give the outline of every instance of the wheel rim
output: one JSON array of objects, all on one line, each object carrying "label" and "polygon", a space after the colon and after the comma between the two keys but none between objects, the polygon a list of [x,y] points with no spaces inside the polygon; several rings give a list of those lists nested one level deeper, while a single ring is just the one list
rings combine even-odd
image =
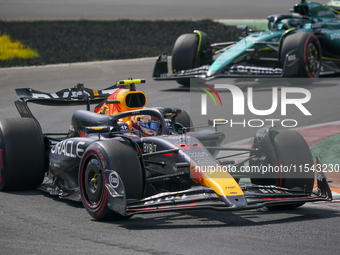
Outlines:
[{"label": "wheel rim", "polygon": [[99,206],[102,200],[103,194],[103,179],[101,166],[99,162],[96,158],[91,158],[88,162],[82,179],[84,191],[83,193],[86,204],[92,208],[95,208]]},{"label": "wheel rim", "polygon": [[320,67],[320,60],[318,47],[313,43],[309,43],[306,50],[306,67],[309,74],[313,77],[319,76],[318,75]]}]

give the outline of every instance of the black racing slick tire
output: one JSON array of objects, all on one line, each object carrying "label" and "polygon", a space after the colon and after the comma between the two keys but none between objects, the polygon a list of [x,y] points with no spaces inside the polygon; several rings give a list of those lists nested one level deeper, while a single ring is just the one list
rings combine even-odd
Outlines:
[{"label": "black racing slick tire", "polygon": [[92,217],[97,220],[121,220],[129,218],[109,209],[107,203],[109,194],[105,185],[109,182],[105,176],[105,170],[113,170],[118,174],[122,181],[125,188],[126,198],[129,199],[141,199],[143,194],[143,173],[141,164],[135,149],[127,143],[114,140],[96,141],[87,148],[81,161],[79,169],[79,184],[82,202],[85,208]]},{"label": "black racing slick tire", "polygon": [[[272,144],[274,149],[277,162],[269,162],[267,163],[273,166],[279,166],[282,170],[277,174],[277,178],[273,179],[252,179],[253,183],[261,185],[274,185],[291,189],[298,189],[309,194],[312,192],[314,183],[314,171],[312,170],[314,165],[313,158],[309,146],[303,137],[295,131],[289,130],[281,130],[279,131],[271,131],[270,134]],[[270,209],[291,209],[302,205],[305,203],[294,203],[292,204],[272,206],[266,206]],[[290,171],[286,170],[290,169]]]},{"label": "black racing slick tire", "polygon": [[176,122],[180,123],[183,127],[187,128],[188,131],[194,131],[194,126],[192,121],[189,115],[186,111],[182,110],[181,114],[179,114],[176,118]]},{"label": "black racing slick tire", "polygon": [[[197,34],[193,33],[189,34],[183,34],[177,38],[173,48],[172,55],[172,67],[173,73],[184,70],[192,69],[196,67],[196,61],[198,46],[199,39]],[[177,80],[178,83],[184,86],[190,86],[190,78],[185,80]]]},{"label": "black racing slick tire", "polygon": [[[297,66],[297,72],[293,75],[284,75],[287,77],[291,77],[310,78],[312,81],[318,78],[320,73],[322,64],[321,62],[322,56],[322,52],[320,42],[314,34],[306,32],[296,33],[297,34],[288,35],[283,41],[281,51],[281,60],[283,68],[285,68],[295,61],[298,61]],[[297,56],[290,56],[291,59],[287,58],[287,54],[296,49]],[[294,65],[294,69],[296,68]]]},{"label": "black racing slick tire", "polygon": [[31,118],[15,118],[11,119],[5,119],[0,121],[0,191],[29,190],[36,189],[43,181],[45,171],[47,170],[47,159],[44,140],[40,126],[37,121]]}]

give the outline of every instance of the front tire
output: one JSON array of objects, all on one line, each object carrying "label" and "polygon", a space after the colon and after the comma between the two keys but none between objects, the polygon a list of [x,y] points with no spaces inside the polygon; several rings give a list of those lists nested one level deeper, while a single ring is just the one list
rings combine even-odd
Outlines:
[{"label": "front tire", "polygon": [[44,140],[41,130],[41,128],[37,121],[31,118],[17,118],[13,119],[5,119],[0,121],[0,191],[21,190],[30,190],[35,189],[42,183],[47,166],[47,159]]},{"label": "front tire", "polygon": [[303,32],[289,35],[285,38],[282,44],[281,55],[282,66],[285,67],[285,63],[287,65],[289,59],[286,59],[286,55],[293,50],[297,49],[296,57],[298,60],[297,66],[298,70],[296,74],[289,77],[296,77],[309,78],[313,80],[317,79],[319,76],[321,68],[321,64],[322,54],[320,43],[315,35],[307,32]]},{"label": "front tire", "polygon": [[[295,131],[289,130],[281,130],[277,131],[269,131],[277,162],[274,162],[272,156],[266,164],[273,166],[281,166],[281,169],[292,169],[296,168],[296,172],[292,170],[289,172],[280,171],[275,178],[252,179],[252,183],[260,185],[274,185],[290,189],[297,188],[305,191],[308,193],[312,193],[314,182],[314,171],[300,171],[300,165],[305,169],[311,169],[314,165],[313,158],[309,146],[303,137]],[[274,206],[266,206],[270,209],[291,209],[302,205],[305,203],[295,203],[291,204]]]},{"label": "front tire", "polygon": [[[192,69],[197,67],[196,58],[197,60],[197,52],[199,39],[196,33],[191,33],[189,34],[183,34],[177,38],[173,48],[172,55],[172,67],[173,73],[184,70]],[[185,79],[187,80],[182,80],[176,81],[180,84],[187,87],[190,86],[190,79]]]},{"label": "front tire", "polygon": [[107,203],[109,194],[106,187],[107,181],[105,175],[105,170],[114,170],[120,177],[124,185],[127,199],[141,199],[143,194],[143,174],[142,167],[136,152],[129,144],[113,140],[97,141],[89,146],[81,160],[79,172],[79,183],[82,202],[89,214],[96,220],[118,220],[130,218],[108,209]]}]

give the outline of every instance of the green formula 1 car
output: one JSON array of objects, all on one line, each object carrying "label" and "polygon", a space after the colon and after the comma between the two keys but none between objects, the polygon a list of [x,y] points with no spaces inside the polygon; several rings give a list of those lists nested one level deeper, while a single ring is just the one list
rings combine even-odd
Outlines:
[{"label": "green formula 1 car", "polygon": [[340,12],[335,8],[338,1],[332,1],[328,5],[302,0],[301,3],[295,5],[291,14],[275,14],[268,16],[268,31],[254,31],[243,25],[244,38],[237,42],[210,43],[206,33],[196,30],[192,33],[184,34],[177,39],[174,45],[172,55],[172,75],[168,75],[167,58],[166,52],[158,56],[153,75],[154,80],[174,80],[183,85],[189,85],[190,78],[198,77],[206,79],[232,77],[302,77],[315,79],[322,75],[326,75],[340,73],[340,19],[336,16]]}]

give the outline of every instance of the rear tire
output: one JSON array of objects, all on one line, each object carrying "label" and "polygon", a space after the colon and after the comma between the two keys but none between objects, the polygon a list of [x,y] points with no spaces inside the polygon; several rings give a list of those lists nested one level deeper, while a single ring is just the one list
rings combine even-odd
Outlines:
[{"label": "rear tire", "polygon": [[284,39],[281,51],[281,56],[282,66],[284,67],[287,60],[286,55],[294,49],[298,49],[297,53],[298,63],[298,73],[293,77],[311,78],[309,79],[314,80],[319,77],[321,66],[322,53],[320,44],[316,36],[307,32],[298,33],[289,35]]},{"label": "rear tire", "polygon": [[[279,131],[271,131],[270,134],[273,147],[277,158],[277,162],[268,162],[269,165],[290,168],[296,166],[296,172],[284,172],[278,173],[277,178],[273,179],[252,179],[252,183],[262,185],[274,185],[286,188],[300,188],[305,190],[308,192],[312,192],[314,183],[314,171],[303,172],[300,173],[299,165],[311,169],[314,164],[312,155],[309,146],[303,137],[297,132],[290,130],[281,130]],[[292,204],[275,206],[266,206],[270,209],[291,209],[302,205],[305,203],[296,203]]]},{"label": "rear tire", "polygon": [[[194,69],[192,68],[198,67],[196,62],[198,43],[199,39],[197,34],[192,33],[190,34],[183,34],[177,38],[173,48],[172,55],[172,67],[173,73],[183,70]],[[186,79],[188,80],[184,80],[176,81],[180,84],[187,87],[190,86],[190,79]]]},{"label": "rear tire", "polygon": [[47,168],[47,159],[44,140],[41,130],[41,128],[37,121],[31,118],[17,118],[13,119],[5,119],[0,121],[0,191],[19,190],[29,190],[36,189],[43,181],[45,171]]},{"label": "rear tire", "polygon": [[138,157],[136,152],[129,144],[113,140],[97,141],[89,146],[81,160],[79,171],[79,184],[82,202],[89,214],[96,220],[120,220],[129,218],[129,216],[123,216],[120,214],[109,209],[107,205],[107,201],[109,195],[105,185],[107,182],[105,175],[105,170],[113,170],[118,173],[124,185],[127,199],[141,199],[143,194],[143,171]]}]

